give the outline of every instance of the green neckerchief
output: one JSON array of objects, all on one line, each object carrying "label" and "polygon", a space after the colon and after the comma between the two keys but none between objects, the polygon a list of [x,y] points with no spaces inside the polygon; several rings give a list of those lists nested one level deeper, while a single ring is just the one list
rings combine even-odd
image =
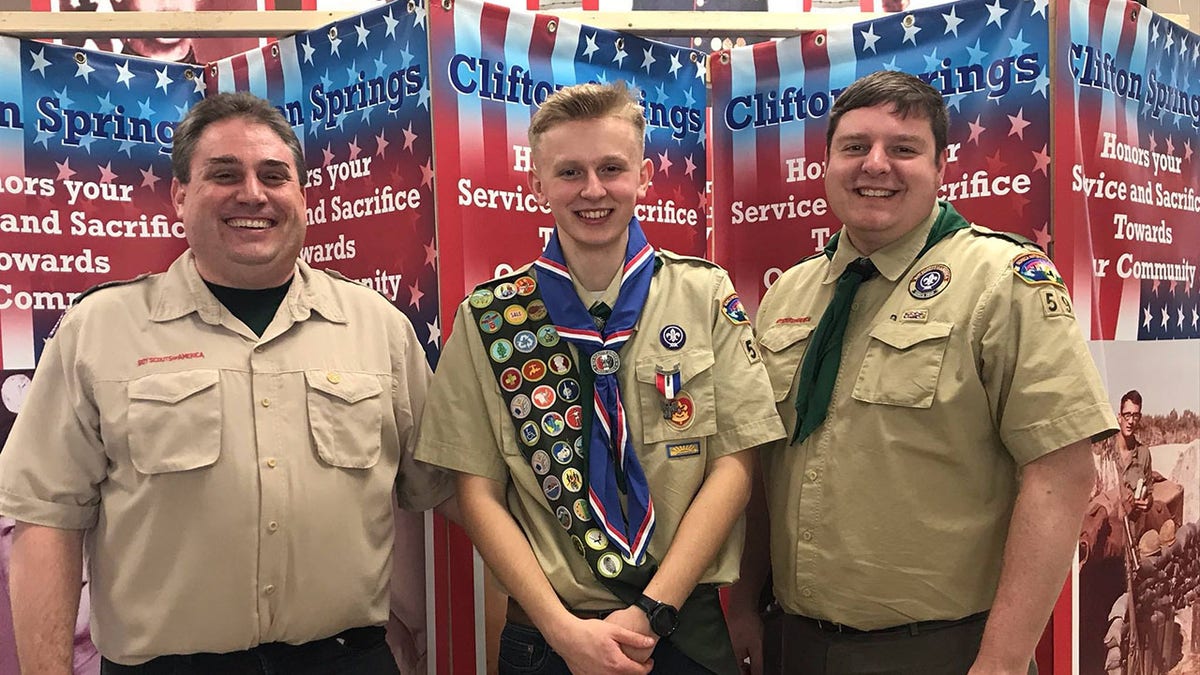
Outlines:
[{"label": "green neckerchief", "polygon": [[[814,332],[802,363],[796,401],[797,419],[791,443],[802,442],[825,421],[840,363],[843,342],[852,302],[860,284],[878,273],[870,258],[859,258],[849,264],[838,279],[833,298],[823,314]],[[937,243],[955,231],[969,227],[969,223],[947,202],[939,202],[940,213],[932,226],[924,246],[913,260],[918,260]],[[823,251],[827,258],[832,259],[837,248],[841,231],[832,236]]]}]

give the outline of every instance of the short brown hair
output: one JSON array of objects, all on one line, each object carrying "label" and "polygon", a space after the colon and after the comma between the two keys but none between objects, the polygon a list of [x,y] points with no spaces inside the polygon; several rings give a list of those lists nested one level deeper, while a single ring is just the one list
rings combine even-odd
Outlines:
[{"label": "short brown hair", "polygon": [[528,131],[528,138],[531,148],[536,147],[542,135],[553,127],[565,122],[594,119],[612,116],[628,121],[637,130],[639,139],[643,139],[646,123],[642,107],[623,80],[608,84],[586,83],[565,87],[548,96],[532,117]]},{"label": "short brown hair", "polygon": [[200,136],[208,125],[228,118],[239,117],[264,125],[273,131],[292,152],[300,185],[306,185],[306,167],[301,145],[292,128],[281,112],[267,100],[247,92],[221,92],[208,97],[195,104],[175,127],[171,155],[172,173],[183,184],[190,182],[190,163]]},{"label": "short brown hair", "polygon": [[939,157],[947,145],[949,123],[947,110],[941,94],[931,86],[917,77],[903,72],[882,70],[858,79],[838,96],[831,110],[826,139],[827,152],[842,115],[857,108],[873,107],[885,103],[891,103],[894,112],[904,118],[913,115],[927,118],[930,122],[936,153]]}]

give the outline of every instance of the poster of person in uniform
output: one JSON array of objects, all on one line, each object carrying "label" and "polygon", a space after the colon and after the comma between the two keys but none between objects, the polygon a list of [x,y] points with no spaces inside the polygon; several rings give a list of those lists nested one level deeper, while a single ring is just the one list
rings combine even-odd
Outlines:
[{"label": "poster of person in uniform", "polygon": [[1156,675],[1162,673],[1193,673],[1200,669],[1200,495],[1200,366],[1195,340],[1143,342],[1117,341],[1092,343],[1093,354],[1106,377],[1109,394],[1120,425],[1119,434],[1092,446],[1097,476],[1079,540],[1077,670],[1082,675]]},{"label": "poster of person in uniform", "polygon": [[[139,37],[111,38],[99,37],[92,38],[63,40],[65,44],[103,51],[167,61],[196,64],[203,64],[259,47],[261,39],[254,37],[194,38],[190,37]],[[213,11],[270,9],[263,4],[272,0],[50,0],[50,11],[73,12],[141,11],[146,12],[173,11]]]}]

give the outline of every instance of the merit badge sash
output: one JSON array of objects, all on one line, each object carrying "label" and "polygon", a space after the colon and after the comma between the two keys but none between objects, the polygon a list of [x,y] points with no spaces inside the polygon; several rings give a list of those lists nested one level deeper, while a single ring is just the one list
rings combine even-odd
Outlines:
[{"label": "merit badge sash", "polygon": [[[588,446],[583,437],[583,392],[578,364],[556,327],[551,323],[536,272],[480,286],[467,299],[513,423],[522,453],[539,482],[546,502],[599,582],[630,605],[641,593],[657,566],[655,561],[643,552],[642,560],[636,563],[625,547],[617,545],[593,505]],[[597,452],[603,461],[608,462],[607,452]],[[614,515],[621,519],[619,503]]]}]

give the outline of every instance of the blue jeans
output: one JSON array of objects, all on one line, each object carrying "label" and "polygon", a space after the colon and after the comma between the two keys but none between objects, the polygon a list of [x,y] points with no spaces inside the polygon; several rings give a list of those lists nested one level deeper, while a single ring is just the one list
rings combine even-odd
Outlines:
[{"label": "blue jeans", "polygon": [[[533,627],[507,622],[500,637],[499,660],[499,675],[571,675],[570,671],[562,657],[551,648],[538,630]],[[683,654],[668,639],[660,639],[652,655],[655,664],[652,672],[667,675],[710,675],[710,671]]]}]

